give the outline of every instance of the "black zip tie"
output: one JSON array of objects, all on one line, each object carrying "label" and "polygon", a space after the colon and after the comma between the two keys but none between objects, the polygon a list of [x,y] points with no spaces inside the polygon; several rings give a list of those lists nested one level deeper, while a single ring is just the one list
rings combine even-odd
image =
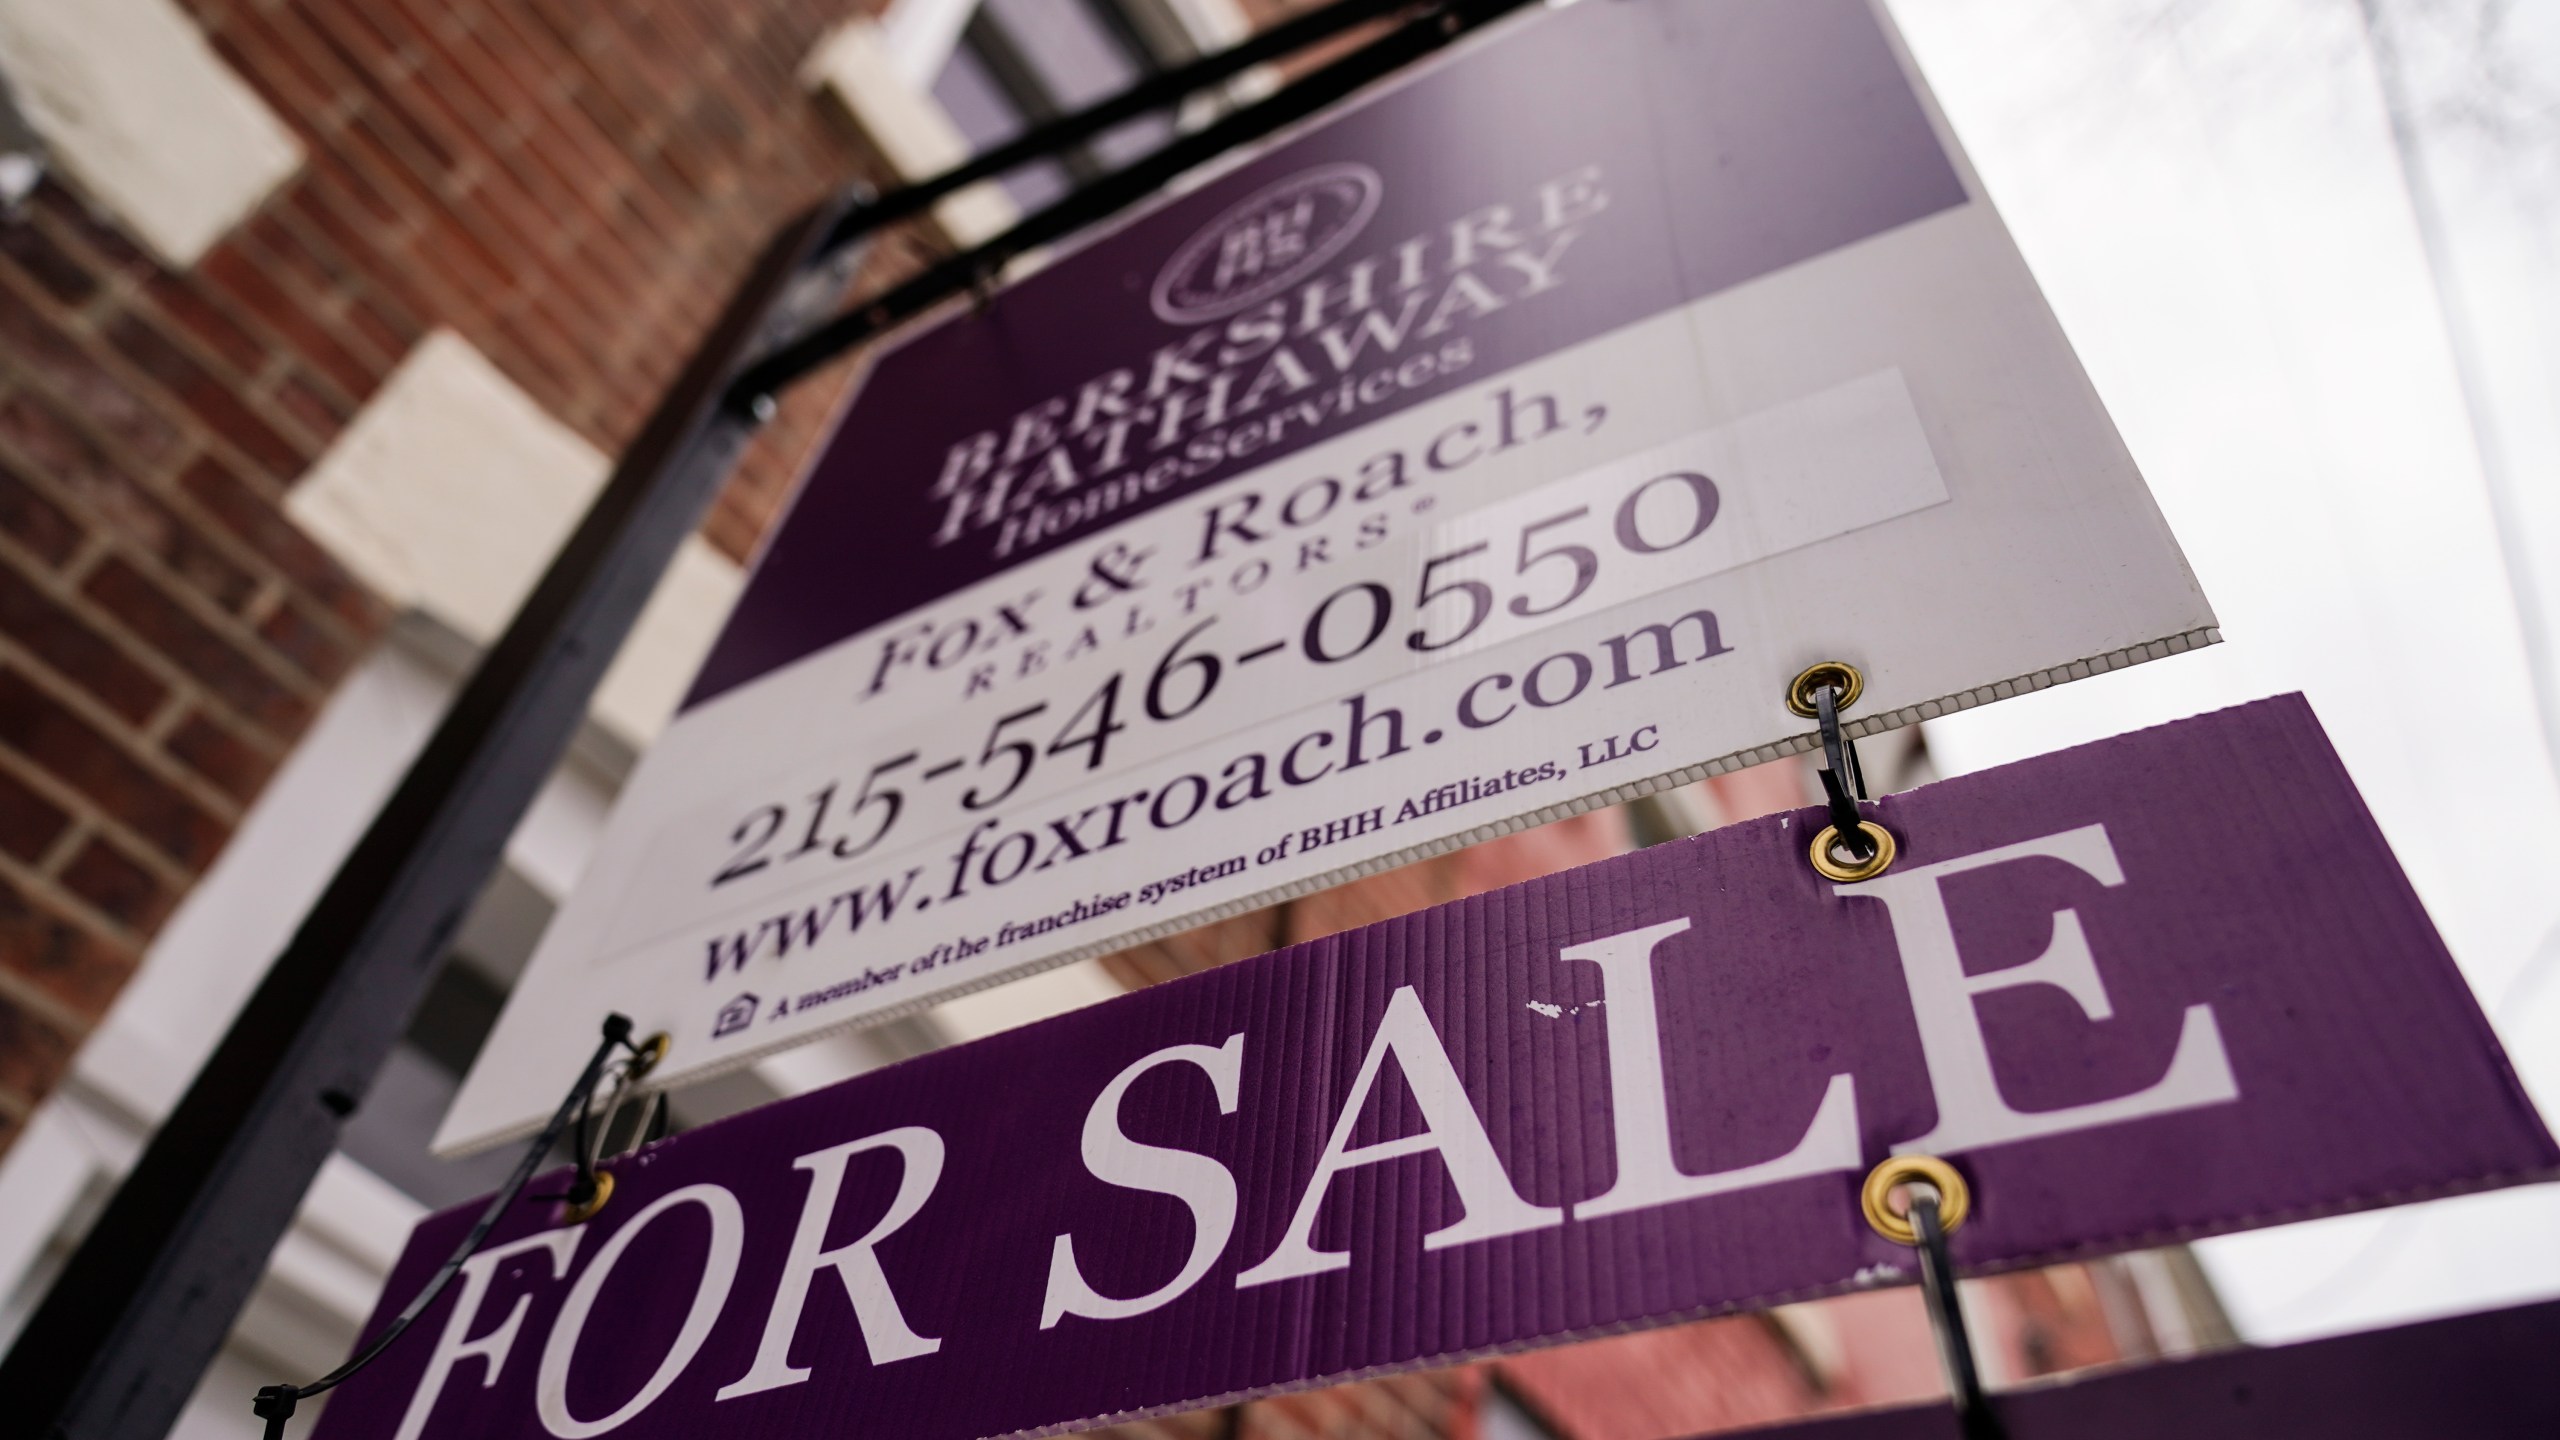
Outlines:
[{"label": "black zip tie", "polygon": [[1837,710],[1838,690],[1829,684],[1814,687],[1813,693],[1826,764],[1818,773],[1826,794],[1830,823],[1837,834],[1837,843],[1857,860],[1865,861],[1875,854],[1876,842],[1866,834],[1858,802],[1868,798],[1855,743],[1843,736]]},{"label": "black zip tie", "polygon": [[[265,1422],[263,1440],[284,1440],[286,1425],[300,1401],[334,1388],[377,1358],[429,1307],[515,1201],[575,1114],[582,1134],[595,1083],[616,1047],[642,1053],[631,1041],[632,1021],[619,1014],[609,1014],[602,1025],[602,1038],[577,1083],[466,1236],[432,1278],[371,1344],[322,1378],[299,1386],[282,1384],[261,1387],[253,1397],[253,1414]],[[592,1195],[591,1173],[581,1174]]]},{"label": "black zip tie", "polygon": [[1922,1181],[1909,1185],[1908,1216],[1916,1232],[1922,1287],[1931,1326],[1949,1384],[1951,1402],[1965,1440],[2005,1440],[2005,1431],[1994,1412],[1981,1381],[1957,1291],[1956,1278],[1939,1212],[1940,1198],[1937,1190]]}]

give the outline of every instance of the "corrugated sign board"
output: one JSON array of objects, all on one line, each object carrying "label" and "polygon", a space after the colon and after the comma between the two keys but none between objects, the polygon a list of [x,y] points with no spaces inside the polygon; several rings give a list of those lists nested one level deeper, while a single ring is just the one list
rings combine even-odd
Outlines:
[{"label": "corrugated sign board", "polygon": [[610,1008],[676,1037],[662,1080],[676,1084],[820,1033],[1670,783],[1804,748],[1809,724],[1781,703],[1788,679],[1815,660],[1853,662],[1867,678],[1852,728],[1882,727],[2207,643],[2215,620],[2022,262],[1878,15],[1862,0],[1647,0],[1526,15],[883,354],[763,555],[685,710],[647,755],[438,1138],[449,1149],[532,1129],[558,1055]]},{"label": "corrugated sign board", "polygon": [[[338,1392],[323,1434],[423,1437],[888,1435],[937,1440],[1054,1430],[1910,1279],[1914,1257],[1868,1230],[1857,1197],[1868,1167],[1900,1149],[1943,1154],[1968,1173],[1975,1207],[1952,1246],[1966,1268],[2015,1267],[2550,1176],[2559,1155],[2305,703],[2288,696],[1890,796],[1875,807],[1902,857],[1878,879],[1835,886],[1806,863],[1811,810],[1738,825],[1254,958],[884,1070],[675,1137],[618,1163],[612,1204],[581,1226],[525,1201],[406,1342]],[[388,1283],[386,1307],[404,1303],[471,1220],[467,1208],[426,1221]]]}]

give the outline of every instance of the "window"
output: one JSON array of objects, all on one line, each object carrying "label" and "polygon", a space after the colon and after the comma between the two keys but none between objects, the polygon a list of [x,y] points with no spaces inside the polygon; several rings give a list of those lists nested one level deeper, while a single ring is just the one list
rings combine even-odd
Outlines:
[{"label": "window", "polygon": [[[967,16],[931,88],[974,150],[984,151],[1051,120],[1106,98],[1160,69],[1171,57],[1159,55],[1117,0],[982,0]],[[1055,201],[1076,186],[1148,153],[1172,136],[1172,121],[1160,114],[1139,118],[1005,177],[1004,186],[1017,204],[1031,210]]]}]

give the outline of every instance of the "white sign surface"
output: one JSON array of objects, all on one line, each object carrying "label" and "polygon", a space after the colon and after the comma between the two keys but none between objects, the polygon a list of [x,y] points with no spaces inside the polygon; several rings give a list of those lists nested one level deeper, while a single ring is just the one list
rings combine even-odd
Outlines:
[{"label": "white sign surface", "polygon": [[691,700],[633,777],[586,877],[544,940],[438,1139],[460,1149],[531,1129],[607,1008],[675,1037],[661,1080],[678,1084],[801,1040],[1496,834],[1807,747],[1784,688],[1813,661],[1854,663],[1868,682],[1849,727],[1858,734],[2209,642],[2214,619],[2004,230],[1873,12],[1853,0],[1652,0],[1537,16],[1392,87],[883,356],[768,550]]}]

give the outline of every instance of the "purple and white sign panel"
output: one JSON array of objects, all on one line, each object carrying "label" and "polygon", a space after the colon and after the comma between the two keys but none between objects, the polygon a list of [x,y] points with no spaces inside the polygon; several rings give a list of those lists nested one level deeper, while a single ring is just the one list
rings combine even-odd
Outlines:
[{"label": "purple and white sign panel", "polygon": [[[2014,1266],[2547,1177],[2560,1157],[2305,703],[2288,696],[1885,798],[1877,807],[1903,858],[1873,881],[1828,884],[1806,862],[1810,810],[1733,827],[1237,963],[744,1114],[625,1158],[609,1208],[581,1226],[525,1202],[406,1342],[338,1392],[323,1434],[403,1439],[844,1434],[940,1440],[1047,1431],[1911,1278],[1912,1257],[1866,1228],[1856,1192],[1873,1162],[1908,1148],[1946,1155],[1970,1174],[1976,1208],[1953,1245],[1966,1267]],[[471,1219],[460,1209],[425,1222],[388,1283],[385,1312],[411,1295]]]},{"label": "purple and white sign panel", "polygon": [[1788,678],[1814,660],[1848,660],[1867,677],[1852,729],[1878,728],[2207,642],[2214,619],[2024,266],[1868,0],[1643,0],[1527,15],[883,355],[772,541],[678,719],[651,750],[445,1125],[448,1148],[532,1128],[556,1053],[610,1007],[675,1037],[663,1080],[678,1084],[802,1039],[1485,836],[1805,746],[1808,724],[1780,703]]}]

